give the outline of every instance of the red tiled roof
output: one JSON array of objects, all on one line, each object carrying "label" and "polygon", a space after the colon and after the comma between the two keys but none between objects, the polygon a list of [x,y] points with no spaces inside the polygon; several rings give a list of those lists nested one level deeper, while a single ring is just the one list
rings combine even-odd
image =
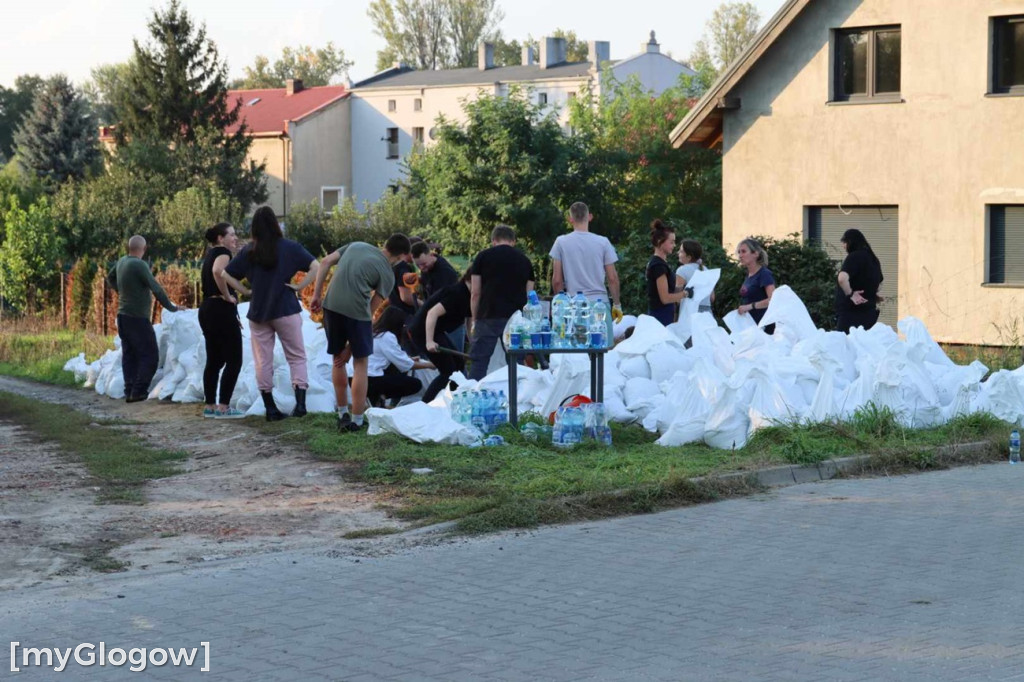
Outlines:
[{"label": "red tiled roof", "polygon": [[[228,105],[237,102],[241,109],[240,121],[244,119],[251,134],[282,133],[286,132],[286,121],[297,121],[316,112],[328,105],[348,96],[347,87],[339,85],[306,88],[289,96],[285,88],[228,91]],[[235,125],[228,128],[227,133],[234,133],[239,126]]]}]

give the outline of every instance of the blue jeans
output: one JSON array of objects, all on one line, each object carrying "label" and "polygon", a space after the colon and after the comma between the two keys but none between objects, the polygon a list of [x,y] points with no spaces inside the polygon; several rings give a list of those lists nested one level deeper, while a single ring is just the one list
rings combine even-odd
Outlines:
[{"label": "blue jeans", "polygon": [[480,380],[486,376],[490,359],[507,323],[507,318],[478,319],[474,325],[472,346],[470,351],[471,365],[469,379]]},{"label": "blue jeans", "polygon": [[121,340],[122,358],[122,369],[126,397],[139,397],[148,394],[150,384],[157,368],[159,357],[159,352],[153,327],[148,319],[124,314],[117,314],[118,333]]}]

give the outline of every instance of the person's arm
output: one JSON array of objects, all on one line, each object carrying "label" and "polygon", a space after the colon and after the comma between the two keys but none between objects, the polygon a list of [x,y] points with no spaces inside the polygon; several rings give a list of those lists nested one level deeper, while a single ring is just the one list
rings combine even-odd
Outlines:
[{"label": "person's arm", "polygon": [[371,312],[376,311],[387,299],[379,294],[377,291],[374,291],[371,298],[370,307]]},{"label": "person's arm", "polygon": [[656,283],[659,298],[663,306],[672,303],[676,303],[687,297],[687,291],[678,291],[670,293],[668,289],[668,279],[673,273],[667,273],[657,278]]},{"label": "person's arm", "polygon": [[471,275],[471,318],[474,324],[478,318],[479,312],[479,307],[482,289],[482,281],[480,275]]},{"label": "person's arm", "polygon": [[565,289],[564,275],[561,260],[555,259],[552,262],[552,290],[553,294],[557,294]]},{"label": "person's arm", "polygon": [[863,295],[863,291],[853,291],[849,274],[845,271],[840,271],[837,278],[838,285],[846,297],[855,305],[860,305],[868,301]]},{"label": "person's arm", "polygon": [[315,258],[309,263],[307,273],[299,283],[288,283],[285,285],[297,292],[300,292],[316,280],[319,269],[319,263]]},{"label": "person's arm", "polygon": [[334,251],[323,259],[319,264],[315,275],[314,292],[310,302],[310,310],[317,313],[322,307],[322,299],[323,287],[327,272],[340,260],[340,251]]},{"label": "person's arm", "polygon": [[251,295],[251,290],[244,286],[241,282],[231,275],[225,270],[222,274],[225,283],[240,294],[247,296]]},{"label": "person's arm", "polygon": [[386,333],[377,339],[381,353],[390,364],[395,366],[400,371],[404,373],[409,371],[414,368],[415,362],[399,345],[396,337],[391,333]]},{"label": "person's arm", "polygon": [[606,279],[610,297],[614,307],[620,307],[620,283],[614,263],[605,265]]},{"label": "person's arm", "polygon": [[226,300],[236,304],[237,300],[231,295],[229,286],[225,279],[225,268],[230,260],[229,254],[222,254],[216,257],[212,266],[212,271],[213,277],[221,296]]},{"label": "person's arm", "polygon": [[415,301],[413,293],[411,289],[400,282],[398,285],[398,291],[400,300],[405,304],[411,307],[415,307]]},{"label": "person's arm", "polygon": [[155,278],[150,270],[146,266],[145,271],[148,285],[159,303],[170,312],[177,312],[179,307],[170,301],[164,289]]},{"label": "person's arm", "polygon": [[771,298],[773,293],[776,288],[774,284],[768,284],[764,288],[767,298],[758,302],[746,304],[739,306],[738,311],[741,314],[745,314],[755,309],[766,309],[769,307]]},{"label": "person's arm", "polygon": [[437,303],[428,311],[425,320],[425,344],[427,351],[433,353],[438,351],[438,345],[434,339],[437,320],[447,313],[442,303]]}]

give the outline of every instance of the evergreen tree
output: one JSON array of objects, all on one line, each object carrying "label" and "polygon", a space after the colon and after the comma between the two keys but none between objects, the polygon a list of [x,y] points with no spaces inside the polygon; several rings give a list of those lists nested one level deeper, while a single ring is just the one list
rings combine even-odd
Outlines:
[{"label": "evergreen tree", "polygon": [[0,87],[0,154],[7,160],[11,159],[14,154],[13,136],[15,128],[19,125],[23,118],[31,109],[35,95],[43,85],[44,81],[40,76],[24,74],[16,77],[13,88]]},{"label": "evergreen tree", "polygon": [[240,123],[237,103],[227,101],[227,65],[220,60],[216,45],[207,37],[205,25],[197,26],[178,0],[171,0],[163,11],[155,10],[148,25],[151,41],[147,46],[135,41],[132,65],[124,87],[117,92],[117,110],[122,116],[115,130],[119,148],[117,153],[138,160],[140,155],[130,148],[140,145],[145,156],[172,172],[182,188],[211,179],[246,212],[253,202],[263,201],[266,197],[264,166],[247,160],[250,142],[244,122]]},{"label": "evergreen tree", "polygon": [[64,75],[57,75],[47,81],[35,98],[32,110],[27,114],[13,136],[19,163],[26,172],[38,176],[49,188],[54,188],[70,178],[81,178],[98,158],[97,133],[89,112],[89,105]]}]

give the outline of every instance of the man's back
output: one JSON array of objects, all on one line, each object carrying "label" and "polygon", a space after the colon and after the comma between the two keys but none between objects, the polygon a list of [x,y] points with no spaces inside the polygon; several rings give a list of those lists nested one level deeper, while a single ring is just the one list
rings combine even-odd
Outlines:
[{"label": "man's back", "polygon": [[395,284],[392,268],[387,259],[378,247],[362,242],[353,242],[339,249],[341,256],[325,297],[323,304],[324,308],[357,320],[370,320],[372,316],[369,307],[373,292],[383,297],[388,297]]},{"label": "man's back", "polygon": [[476,258],[472,266],[472,274],[481,277],[481,291],[478,315],[480,319],[493,318],[507,318],[526,304],[526,283],[535,280],[532,263],[524,254],[512,246],[505,244],[500,244],[482,251]]},{"label": "man's back", "polygon": [[129,255],[120,258],[113,269],[111,283],[116,287],[119,296],[118,313],[148,319],[152,311],[153,292],[157,294],[158,298],[164,306],[172,309],[163,290],[153,277],[148,265],[138,257]]},{"label": "man's back", "polygon": [[581,290],[588,298],[607,298],[608,294],[605,282],[605,266],[617,262],[618,258],[612,245],[606,237],[586,231],[575,230],[557,238],[549,254],[552,258],[560,261],[566,290],[571,295]]}]

